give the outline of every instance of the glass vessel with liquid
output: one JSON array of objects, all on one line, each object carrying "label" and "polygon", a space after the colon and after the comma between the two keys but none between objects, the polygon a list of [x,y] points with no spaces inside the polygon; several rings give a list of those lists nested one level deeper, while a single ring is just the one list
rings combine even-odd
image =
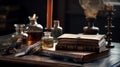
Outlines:
[{"label": "glass vessel with liquid", "polygon": [[63,30],[61,26],[60,25],[60,21],[58,20],[54,20],[54,25],[51,31],[51,35],[53,36],[55,41],[57,41],[57,39],[59,36],[63,34]]},{"label": "glass vessel with liquid", "polygon": [[37,23],[37,20],[38,16],[37,18],[36,13],[35,15],[34,13],[32,17],[29,16],[29,20],[30,22],[27,27],[26,30],[27,35],[28,33],[28,37],[27,42],[28,46],[33,44],[37,42],[38,41],[40,41],[43,34],[43,26],[42,25]]},{"label": "glass vessel with liquid", "polygon": [[54,43],[53,37],[51,36],[51,32],[44,32],[44,36],[42,38],[42,49],[52,48]]},{"label": "glass vessel with liquid", "polygon": [[19,43],[21,42],[21,44],[26,44],[27,42],[27,36],[28,36],[24,31],[25,27],[24,29],[25,25],[26,24],[14,24],[14,25],[16,32],[12,35],[11,40],[13,44],[20,42]]}]

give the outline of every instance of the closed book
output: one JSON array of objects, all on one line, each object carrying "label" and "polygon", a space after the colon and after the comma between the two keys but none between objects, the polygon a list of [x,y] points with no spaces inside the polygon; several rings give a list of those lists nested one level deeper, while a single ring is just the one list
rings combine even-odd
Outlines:
[{"label": "closed book", "polygon": [[79,33],[81,34],[71,34],[67,33],[69,34],[66,33],[58,37],[60,39],[65,39],[63,38],[70,39],[77,39],[75,38],[88,40],[95,41],[99,41],[106,36],[103,34],[90,35]]},{"label": "closed book", "polygon": [[99,45],[103,39],[104,41],[105,39],[105,35],[99,34],[95,35],[91,35],[79,34],[64,34],[59,37],[58,38],[58,42],[61,43],[74,43],[87,45],[85,44],[89,45],[87,44],[95,45]]},{"label": "closed book", "polygon": [[57,44],[55,48],[57,49],[55,50],[60,50],[73,51],[90,51],[99,52],[99,53],[106,50],[107,49],[106,46],[106,42],[104,40],[100,45],[100,47],[98,44],[98,46],[91,44],[86,45],[88,44],[84,45],[86,44],[78,44],[64,43],[60,44],[62,43],[59,43]]},{"label": "closed book", "polygon": [[81,39],[82,40],[72,39],[60,39],[58,40],[58,44],[71,44],[75,45],[73,44],[80,45],[93,46],[102,46],[103,44],[101,43],[106,42],[105,38],[102,38],[100,41],[95,43],[96,42],[91,42],[91,40],[88,40],[84,41]]},{"label": "closed book", "polygon": [[52,59],[60,60],[65,61],[78,63],[81,62],[79,63],[84,62],[90,62],[95,60],[100,59],[104,57],[109,55],[109,50],[106,50],[100,53],[92,52],[83,52],[69,51],[59,51],[55,50],[57,51],[47,50],[43,50],[43,51],[38,54],[41,55],[42,55],[50,57]]},{"label": "closed book", "polygon": [[60,36],[58,40],[58,42],[56,46],[56,50],[66,50],[69,51],[67,50],[74,51],[90,51],[101,52],[105,50],[106,48],[106,41],[104,35],[91,35],[77,34],[64,34]]}]

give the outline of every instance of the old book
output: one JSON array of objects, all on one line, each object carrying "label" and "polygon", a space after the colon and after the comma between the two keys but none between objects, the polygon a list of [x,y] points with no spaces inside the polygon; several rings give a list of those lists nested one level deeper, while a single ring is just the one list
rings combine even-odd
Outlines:
[{"label": "old book", "polygon": [[66,50],[81,51],[90,51],[101,52],[105,50],[106,48],[106,44],[105,35],[99,35],[101,34],[97,35],[91,35],[77,34],[65,34],[61,35],[58,39],[58,44],[56,46],[56,50]]},{"label": "old book", "polygon": [[79,39],[74,38],[76,39],[63,38],[65,39],[58,39],[58,44],[71,44],[75,45],[73,44],[80,45],[93,46],[102,46],[103,44],[102,43],[106,42],[105,38],[103,38],[99,41],[94,42],[91,40]]},{"label": "old book", "polygon": [[100,53],[92,52],[83,52],[69,51],[59,51],[55,50],[57,51],[52,50],[54,51],[50,50],[44,50],[38,54],[40,55],[47,56],[53,59],[55,59],[65,61],[78,63],[81,62],[90,62],[104,57],[109,55],[109,50],[106,50]]},{"label": "old book", "polygon": [[78,34],[64,34],[59,37],[58,38],[58,42],[61,43],[73,43],[86,44],[90,44],[99,45],[104,38],[105,40],[105,35],[100,34],[96,35],[92,35]]},{"label": "old book", "polygon": [[74,45],[69,45],[71,44],[67,45],[63,44],[64,45],[58,45],[56,46],[56,50],[60,50],[71,51],[84,51],[82,52],[88,51],[92,51],[100,53],[100,52],[105,51],[106,47],[106,45],[100,47],[98,46],[86,46]]}]

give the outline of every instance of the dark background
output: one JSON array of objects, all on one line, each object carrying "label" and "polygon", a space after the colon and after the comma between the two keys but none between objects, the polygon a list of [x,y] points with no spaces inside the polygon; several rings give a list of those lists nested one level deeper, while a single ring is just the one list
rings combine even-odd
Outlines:
[{"label": "dark background", "polygon": [[[28,24],[29,22],[28,16],[32,16],[34,12],[35,13],[36,13],[39,18],[38,19],[38,23],[42,25],[45,29],[46,23],[46,0],[0,0],[0,31],[0,35],[2,35],[15,32],[13,25],[13,24],[18,23],[23,23]],[[54,2],[53,7],[54,5],[53,12],[53,20],[59,19],[61,23],[62,28],[63,26],[64,33],[83,33],[83,27],[87,25],[87,24],[84,13],[82,9],[79,4],[78,0],[54,0]],[[112,29],[113,35],[112,33],[112,37],[113,41],[118,42],[120,42],[120,34],[119,36],[120,32],[120,5],[114,5],[114,9],[116,9],[116,11],[114,11],[114,14],[112,24],[116,27]],[[98,33],[102,34],[105,34],[107,32],[105,28],[105,27],[107,24],[106,19],[104,15],[104,12],[100,11],[102,12],[99,12],[96,19],[95,26],[99,27],[100,28],[100,32]],[[12,7],[17,8],[17,9],[12,10],[11,6]],[[4,17],[4,20],[2,15],[4,15],[8,18],[5,18]],[[10,7],[8,8],[10,9],[6,9],[6,6]],[[3,10],[4,8],[4,12]],[[2,16],[2,19],[1,17]],[[15,20],[12,20],[13,19]],[[9,20],[11,21],[8,21]]]}]

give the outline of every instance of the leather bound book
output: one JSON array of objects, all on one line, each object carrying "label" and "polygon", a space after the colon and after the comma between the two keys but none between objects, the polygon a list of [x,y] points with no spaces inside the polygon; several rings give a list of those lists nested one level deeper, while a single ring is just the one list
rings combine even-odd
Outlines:
[{"label": "leather bound book", "polygon": [[98,46],[89,46],[81,45],[77,45],[73,44],[75,45],[71,44],[57,44],[56,46],[56,50],[60,50],[69,51],[84,51],[82,52],[89,51],[98,52],[99,53],[106,50],[107,48],[106,49],[106,44],[100,47]]},{"label": "leather bound book", "polygon": [[58,37],[58,43],[73,43],[86,44],[90,44],[99,45],[100,42],[105,39],[105,35],[101,34],[93,35],[79,34],[64,34]]},{"label": "leather bound book", "polygon": [[51,58],[52,59],[54,59],[63,61],[72,62],[79,63],[83,62],[81,63],[86,62],[90,62],[95,60],[100,59],[109,55],[109,50],[106,50],[100,53],[92,52],[83,52],[69,51],[57,51],[47,50],[43,50],[43,51],[38,54],[40,55],[47,56]]},{"label": "leather bound book", "polygon": [[91,35],[77,34],[65,34],[61,35],[58,39],[58,42],[56,46],[56,50],[65,50],[70,51],[68,50],[73,51],[88,51],[101,52],[105,50],[106,48],[106,41],[104,37],[104,35]]}]

